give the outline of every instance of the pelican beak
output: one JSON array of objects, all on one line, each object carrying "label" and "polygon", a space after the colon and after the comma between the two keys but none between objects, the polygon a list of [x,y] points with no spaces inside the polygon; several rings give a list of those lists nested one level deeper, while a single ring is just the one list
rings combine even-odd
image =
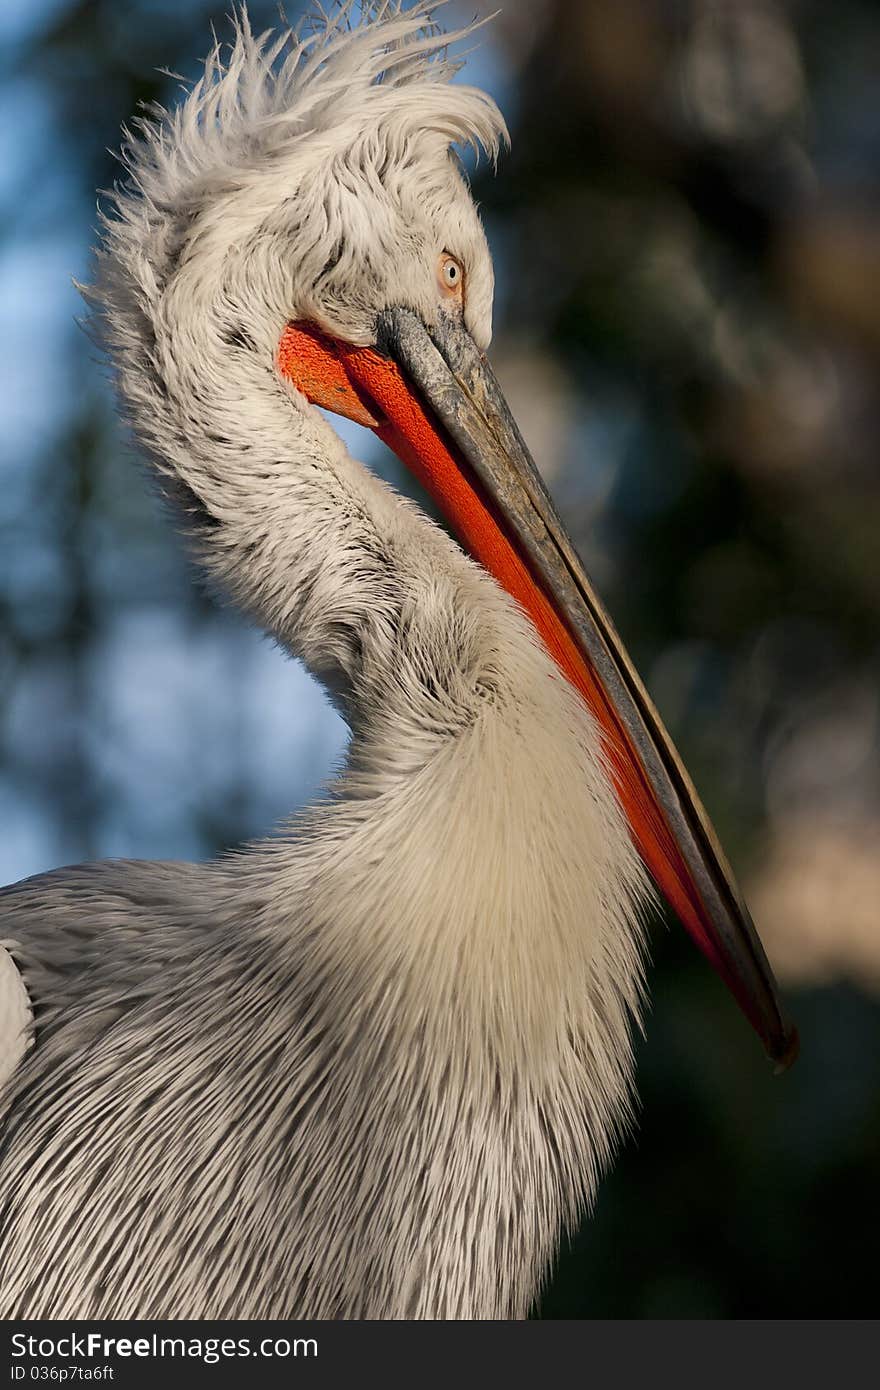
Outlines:
[{"label": "pelican beak", "polygon": [[375,348],[360,348],[328,338],[312,325],[289,325],[279,349],[279,368],[311,399],[374,428],[429,490],[465,548],[480,561],[526,610],[563,673],[580,692],[600,725],[615,785],[637,847],[654,880],[694,940],[732,992],[778,1070],[785,1070],[797,1057],[797,1032],[785,1017],[774,978],[754,926],[708,818],[680,758],[581,563],[518,430],[491,367],[458,318],[444,315],[430,329],[409,309],[393,307],[379,316]]}]

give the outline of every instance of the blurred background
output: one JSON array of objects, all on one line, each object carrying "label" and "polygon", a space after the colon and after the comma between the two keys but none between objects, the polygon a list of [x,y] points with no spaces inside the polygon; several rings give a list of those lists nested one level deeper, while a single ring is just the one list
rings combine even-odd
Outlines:
[{"label": "blurred background", "polygon": [[[564,1251],[539,1310],[541,1317],[854,1317],[876,1313],[877,1178],[880,1161],[880,473],[880,5],[858,0],[505,0],[468,63],[467,78],[496,95],[514,139],[498,173],[474,173],[498,273],[495,362],[526,437],[716,822],[802,1030],[802,1059],[790,1074],[775,1079],[734,1007],[673,922],[653,930],[652,1005],[640,1054],[641,1118],[583,1229]],[[81,308],[71,277],[87,278],[97,189],[111,185],[120,127],[143,101],[173,101],[179,84],[159,69],[194,77],[214,24],[225,35],[227,0],[5,0],[0,10],[0,360],[0,882],[73,861],[111,856],[203,858],[260,833],[318,791],[344,754],[346,730],[308,674],[202,593],[116,419],[106,370],[74,322]],[[357,436],[359,454],[404,489],[411,484],[368,435]],[[275,6],[252,0],[254,25],[277,23]],[[444,24],[474,15],[453,2]]]}]

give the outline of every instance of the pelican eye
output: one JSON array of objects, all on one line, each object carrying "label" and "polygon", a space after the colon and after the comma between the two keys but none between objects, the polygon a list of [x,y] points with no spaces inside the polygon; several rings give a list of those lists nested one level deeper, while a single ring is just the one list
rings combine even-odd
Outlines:
[{"label": "pelican eye", "polygon": [[460,298],[463,292],[464,272],[461,263],[454,257],[447,252],[442,252],[438,262],[438,279],[441,289],[445,296],[450,297]]}]

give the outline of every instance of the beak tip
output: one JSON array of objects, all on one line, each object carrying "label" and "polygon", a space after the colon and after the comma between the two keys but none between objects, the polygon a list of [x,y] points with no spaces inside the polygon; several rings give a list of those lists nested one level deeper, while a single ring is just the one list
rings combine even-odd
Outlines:
[{"label": "beak tip", "polygon": [[789,1070],[798,1058],[800,1050],[800,1042],[798,1029],[792,1024],[786,1031],[783,1036],[780,1049],[770,1055],[774,1075],[781,1075]]}]

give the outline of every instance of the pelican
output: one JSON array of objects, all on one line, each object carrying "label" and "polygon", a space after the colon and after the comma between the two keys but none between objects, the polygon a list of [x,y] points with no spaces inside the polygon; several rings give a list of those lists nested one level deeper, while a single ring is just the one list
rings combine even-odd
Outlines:
[{"label": "pelican", "polygon": [[[696,793],[551,503],[488,364],[494,275],[485,236],[454,148],[472,144],[494,159],[507,134],[498,108],[482,91],[455,83],[447,47],[470,32],[441,33],[426,5],[385,0],[358,17],[349,4],[303,33],[253,34],[244,11],[176,110],[156,112],[126,138],[126,175],[103,222],[90,300],[126,415],[209,578],[324,684],[351,727],[347,763],[328,795],[267,839],[205,864],[115,861],[61,869],[5,889],[2,896],[5,1116],[0,1165],[0,1310],[6,1318],[523,1318],[538,1295],[562,1234],[584,1214],[633,1111],[633,1032],[643,995],[643,924],[658,888],[726,983],[777,1064],[791,1060],[795,1042],[759,941]],[[431,491],[458,541],[351,457],[321,406],[373,429]]]}]

